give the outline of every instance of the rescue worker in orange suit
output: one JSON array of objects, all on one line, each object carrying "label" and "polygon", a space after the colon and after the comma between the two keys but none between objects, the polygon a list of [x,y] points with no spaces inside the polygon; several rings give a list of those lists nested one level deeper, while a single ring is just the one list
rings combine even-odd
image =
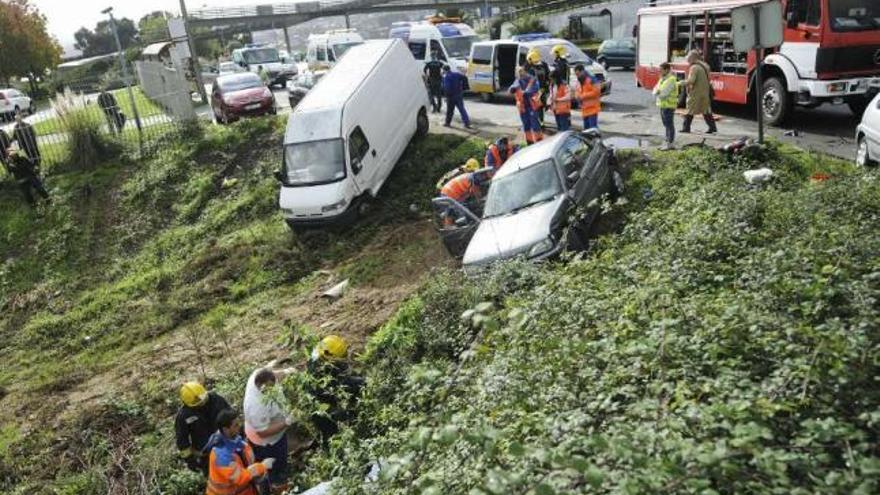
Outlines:
[{"label": "rescue worker in orange suit", "polygon": [[532,48],[527,55],[527,61],[525,68],[529,74],[537,79],[540,90],[538,99],[542,104],[536,108],[536,113],[539,121],[543,126],[544,120],[544,112],[550,92],[550,69],[548,64],[541,59],[541,54],[536,48]]},{"label": "rescue worker in orange suit", "polygon": [[484,167],[496,170],[500,168],[517,150],[517,146],[509,144],[509,139],[506,137],[501,137],[488,147],[484,161]]},{"label": "rescue worker in orange suit", "polygon": [[[484,193],[484,188],[488,181],[488,177],[484,174],[475,172],[460,174],[445,184],[441,190],[441,197],[447,197],[454,200],[479,216],[480,212],[480,199]],[[449,225],[453,225],[456,219],[457,213],[453,208],[445,212],[443,216],[444,224]]]},{"label": "rescue worker in orange suit", "polygon": [[479,161],[473,158],[469,158],[466,163],[444,174],[436,184],[437,191],[439,194],[442,189],[450,180],[459,175],[471,172],[474,172],[480,169],[480,165]]},{"label": "rescue worker in orange suit", "polygon": [[543,140],[543,134],[537,114],[536,109],[540,106],[539,93],[540,88],[537,79],[530,75],[525,68],[518,68],[518,78],[510,88],[509,92],[514,94],[522,124],[525,137],[527,144],[533,144]]},{"label": "rescue worker in orange suit", "polygon": [[583,65],[577,65],[575,71],[579,84],[579,97],[584,125],[584,129],[594,128],[598,128],[598,117],[600,110],[600,100],[601,90],[597,80],[585,69]]},{"label": "rescue worker in orange suit", "polygon": [[256,463],[251,446],[240,436],[242,422],[238,413],[231,409],[225,409],[218,414],[217,419],[219,429],[210,439],[207,447],[210,451],[208,480],[205,495],[259,495],[257,485],[264,478],[275,463],[275,458],[268,458]]},{"label": "rescue worker in orange suit", "polygon": [[551,91],[551,97],[550,101],[552,110],[553,110],[558,131],[561,132],[569,130],[571,126],[571,110],[572,100],[570,87],[560,75],[554,74],[555,81]]},{"label": "rescue worker in orange suit", "polygon": [[205,448],[211,436],[218,430],[217,417],[220,412],[230,408],[228,402],[221,396],[213,392],[208,392],[199,382],[189,382],[182,385],[180,391],[180,399],[183,404],[176,415],[175,422],[176,444],[181,457],[189,469],[207,474],[208,470],[207,455]]}]

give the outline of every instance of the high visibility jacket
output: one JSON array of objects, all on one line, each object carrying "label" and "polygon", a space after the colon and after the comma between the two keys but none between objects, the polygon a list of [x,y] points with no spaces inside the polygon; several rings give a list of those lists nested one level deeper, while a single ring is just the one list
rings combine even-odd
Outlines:
[{"label": "high visibility jacket", "polygon": [[518,111],[521,115],[531,111],[535,111],[541,108],[540,94],[537,80],[533,77],[527,77],[529,78],[517,80],[511,89],[514,94]]},{"label": "high visibility jacket", "polygon": [[555,115],[570,115],[571,111],[571,92],[569,87],[566,83],[556,85],[554,96],[553,110]]},{"label": "high visibility jacket", "polygon": [[264,464],[255,462],[254,455],[250,445],[239,437],[230,440],[217,432],[208,443],[212,446],[209,461],[209,473],[205,495],[258,495],[255,487],[257,479],[265,475],[267,471]]},{"label": "high visibility jacket", "polygon": [[445,184],[441,190],[441,195],[451,198],[460,203],[464,202],[477,194],[477,190],[472,173],[460,174]]},{"label": "high visibility jacket", "polygon": [[580,83],[580,92],[581,112],[584,117],[596,115],[600,112],[600,89],[598,85],[593,84],[592,77],[585,75],[579,79]]},{"label": "high visibility jacket", "polygon": [[515,151],[514,147],[509,142],[503,152],[502,151],[497,144],[490,145],[487,150],[484,161],[484,167],[490,167],[496,169],[500,168]]},{"label": "high visibility jacket", "polygon": [[657,83],[657,106],[663,109],[675,109],[678,105],[679,91],[677,78],[674,75],[670,74],[662,79]]}]

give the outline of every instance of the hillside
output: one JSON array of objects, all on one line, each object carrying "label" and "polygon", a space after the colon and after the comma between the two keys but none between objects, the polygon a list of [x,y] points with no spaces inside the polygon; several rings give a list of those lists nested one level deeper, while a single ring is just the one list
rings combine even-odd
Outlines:
[{"label": "hillside", "polygon": [[[180,382],[199,377],[240,407],[247,373],[270,358],[289,357],[299,366],[319,336],[337,332],[352,340],[368,384],[352,418],[326,449],[314,448],[294,455],[294,484],[299,490],[333,478],[337,493],[430,494],[683,493],[876,493],[880,488],[880,390],[877,385],[880,350],[880,183],[877,169],[861,169],[817,155],[777,146],[749,157],[731,158],[709,149],[621,157],[628,176],[625,200],[606,205],[592,250],[547,265],[510,262],[467,278],[443,252],[426,214],[437,176],[479,152],[483,143],[439,134],[412,144],[367,217],[349,230],[294,236],[283,223],[275,205],[277,186],[270,174],[280,161],[281,122],[269,119],[169,134],[148,161],[125,156],[87,171],[52,169],[47,180],[54,202],[33,212],[25,208],[12,182],[0,180],[0,339],[0,492],[18,494],[201,494],[200,481],[175,460],[171,422]],[[309,376],[298,372],[282,384],[297,419],[295,442],[302,448],[310,429],[309,415],[323,412],[307,393]],[[761,186],[746,186],[741,171],[767,164],[777,176]],[[336,303],[317,296],[346,277],[353,287]],[[383,467],[378,481],[364,485],[364,475],[376,461]]]},{"label": "hillside", "polygon": [[[49,169],[46,183],[54,200],[51,206],[28,210],[12,180],[0,180],[0,251],[4,256],[0,275],[0,361],[0,413],[0,493],[158,493],[192,493],[199,484],[175,462],[170,419],[177,406],[177,388],[183,380],[200,378],[214,384],[233,400],[243,394],[241,375],[271,358],[286,355],[300,335],[341,333],[361,349],[367,336],[386,321],[430,269],[450,264],[425,214],[436,178],[477,152],[479,144],[452,136],[437,136],[412,144],[366,220],[350,230],[298,239],[288,230],[277,209],[277,185],[271,172],[280,165],[283,120],[265,119],[245,122],[227,128],[193,129],[165,137],[150,160],[140,162],[126,156],[88,171]],[[351,289],[344,299],[333,304],[315,296],[342,279],[351,279]]]}]

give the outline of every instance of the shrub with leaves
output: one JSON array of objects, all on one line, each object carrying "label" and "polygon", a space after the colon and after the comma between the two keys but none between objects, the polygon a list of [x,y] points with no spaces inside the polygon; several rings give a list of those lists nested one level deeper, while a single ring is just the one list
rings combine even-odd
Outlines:
[{"label": "shrub with leaves", "polygon": [[69,88],[52,100],[52,106],[62,127],[61,131],[67,134],[65,144],[68,164],[75,169],[86,169],[93,168],[100,162],[110,157],[113,153],[118,152],[118,146],[113,143],[101,132],[104,122],[100,109],[90,103],[83,95],[74,93]]},{"label": "shrub with leaves", "polygon": [[[465,281],[458,273],[438,277],[373,339],[365,358],[370,377],[358,421],[334,451],[344,467],[326,471],[327,461],[316,464],[324,476],[339,476],[335,493],[432,494],[673,493],[876,493],[880,488],[880,359],[880,235],[880,183],[874,170],[853,170],[849,165],[790,150],[770,149],[758,162],[746,157],[731,160],[711,150],[691,150],[671,155],[632,173],[623,213],[627,222],[621,234],[603,238],[590,256],[541,270],[520,286],[511,283],[511,265],[494,273],[508,272],[503,285],[486,278]],[[774,181],[758,187],[746,185],[741,172],[766,164],[777,172]],[[363,484],[364,467],[377,459],[383,464],[379,481]],[[832,177],[819,183],[809,179],[817,171]]]}]

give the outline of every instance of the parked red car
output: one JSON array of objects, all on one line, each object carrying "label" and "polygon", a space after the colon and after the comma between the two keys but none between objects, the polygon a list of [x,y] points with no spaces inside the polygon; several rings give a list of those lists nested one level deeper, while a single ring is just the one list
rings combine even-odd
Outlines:
[{"label": "parked red car", "polygon": [[274,96],[270,89],[264,85],[258,75],[249,72],[219,76],[212,86],[212,106],[215,119],[220,123],[229,123],[241,117],[263,115],[276,113],[276,109]]}]

